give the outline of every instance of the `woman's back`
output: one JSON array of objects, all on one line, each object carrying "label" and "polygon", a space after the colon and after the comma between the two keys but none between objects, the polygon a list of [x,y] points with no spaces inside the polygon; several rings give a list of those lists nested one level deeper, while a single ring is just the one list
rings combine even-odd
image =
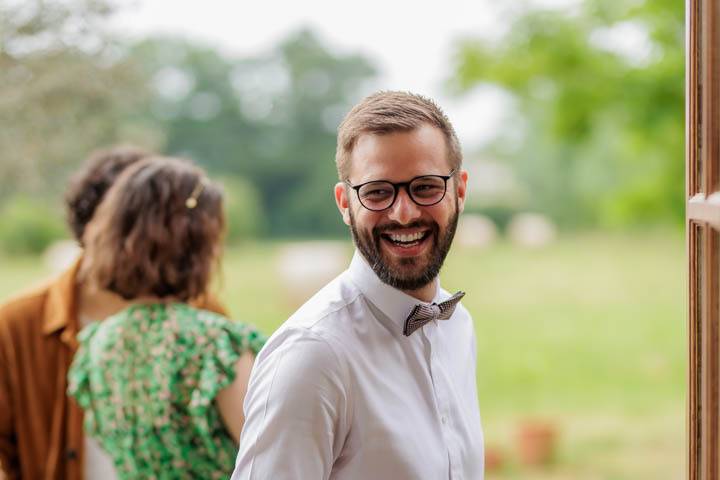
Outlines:
[{"label": "woman's back", "polygon": [[79,336],[81,346],[69,374],[69,391],[86,411],[85,426],[86,432],[96,438],[113,459],[119,476],[126,478],[226,478],[233,467],[237,446],[227,431],[213,402],[219,391],[229,385],[235,379],[235,366],[241,355],[249,350],[256,354],[265,340],[258,331],[247,325],[231,321],[219,315],[180,303],[155,303],[134,305],[102,322],[89,325]]},{"label": "woman's back", "polygon": [[85,411],[85,429],[113,459],[119,478],[225,478],[230,474],[244,418],[242,408],[254,356],[261,342],[256,331],[217,315],[189,307],[190,302],[206,297],[220,258],[225,224],[222,189],[207,178],[201,169],[187,161],[166,157],[146,157],[124,170],[110,188],[83,232],[84,254],[80,276],[86,291],[111,293],[126,309],[109,317],[101,315],[79,335],[80,344],[69,373],[69,391]]}]

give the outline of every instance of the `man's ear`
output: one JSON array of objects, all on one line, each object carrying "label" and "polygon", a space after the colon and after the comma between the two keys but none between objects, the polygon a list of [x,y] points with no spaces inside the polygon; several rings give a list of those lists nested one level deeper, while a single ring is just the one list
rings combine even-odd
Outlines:
[{"label": "man's ear", "polygon": [[349,200],[347,193],[346,183],[342,182],[338,182],[334,188],[334,192],[336,204],[342,216],[344,223],[349,226],[350,225]]},{"label": "man's ear", "polygon": [[458,209],[460,214],[464,210],[464,206],[466,198],[468,177],[468,172],[465,170],[460,170],[456,176],[457,187],[456,187],[458,202]]}]

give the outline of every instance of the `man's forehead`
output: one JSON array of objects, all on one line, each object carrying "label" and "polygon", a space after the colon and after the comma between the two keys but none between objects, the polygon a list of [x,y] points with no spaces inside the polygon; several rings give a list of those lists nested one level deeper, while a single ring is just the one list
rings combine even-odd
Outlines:
[{"label": "man's forehead", "polygon": [[419,175],[436,174],[444,175],[448,173],[449,167],[448,151],[444,134],[438,128],[428,125],[423,125],[413,130],[387,133],[364,133],[359,136],[356,142],[351,156],[350,175],[352,181],[357,183],[377,179],[384,179],[397,181]]}]

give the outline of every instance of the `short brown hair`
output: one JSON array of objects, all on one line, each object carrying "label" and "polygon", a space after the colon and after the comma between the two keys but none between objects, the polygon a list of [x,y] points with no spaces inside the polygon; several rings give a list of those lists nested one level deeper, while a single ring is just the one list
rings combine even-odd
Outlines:
[{"label": "short brown hair", "polygon": [[380,135],[400,131],[411,131],[424,124],[428,124],[441,130],[445,136],[450,166],[454,169],[460,168],[462,161],[462,154],[460,145],[455,132],[448,118],[434,101],[418,94],[396,91],[382,91],[368,96],[353,108],[346,116],[338,129],[336,164],[340,180],[347,180],[350,168],[350,158],[356,142],[361,135],[367,133]]},{"label": "short brown hair", "polygon": [[92,221],[88,226],[86,252],[88,263],[86,279],[101,288],[115,292],[127,300],[144,296],[166,297],[186,301],[206,294],[212,273],[219,259],[225,226],[221,189],[207,178],[202,170],[188,161],[166,157],[149,157],[126,169],[110,189]]},{"label": "short brown hair", "polygon": [[65,197],[68,224],[78,243],[83,244],[82,238],[87,224],[92,218],[98,205],[99,205],[107,191],[121,173],[129,166],[152,155],[149,151],[130,145],[120,145],[92,152],[87,159],[81,169],[71,179]]}]

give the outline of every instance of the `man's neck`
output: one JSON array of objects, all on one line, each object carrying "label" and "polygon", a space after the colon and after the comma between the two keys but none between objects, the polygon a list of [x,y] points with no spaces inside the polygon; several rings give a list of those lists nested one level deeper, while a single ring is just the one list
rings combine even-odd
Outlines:
[{"label": "man's neck", "polygon": [[403,290],[403,292],[412,297],[424,302],[430,302],[434,299],[437,292],[437,278],[425,286],[415,290]]}]

